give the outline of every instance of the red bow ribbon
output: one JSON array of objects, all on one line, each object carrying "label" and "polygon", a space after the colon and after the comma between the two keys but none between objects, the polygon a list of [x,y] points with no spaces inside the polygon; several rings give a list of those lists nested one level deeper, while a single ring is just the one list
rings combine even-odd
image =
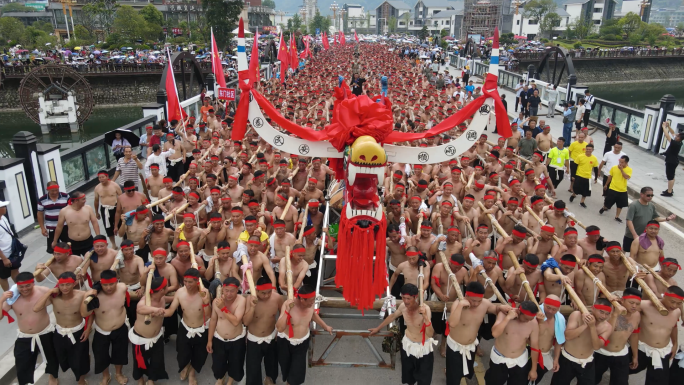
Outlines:
[{"label": "red bow ribbon", "polygon": [[285,313],[287,318],[288,332],[288,336],[289,338],[293,338],[294,336],[294,332],[293,327],[291,322],[291,318],[292,318],[290,313],[286,311]]},{"label": "red bow ribbon", "polygon": [[6,310],[2,310],[2,315],[8,319],[8,323],[12,324],[15,320]]},{"label": "red bow ribbon", "polygon": [[422,345],[426,344],[425,343],[426,335],[426,331],[427,327],[431,326],[431,323],[427,324],[423,323],[423,324],[420,331],[422,335]]},{"label": "red bow ribbon", "polygon": [[141,345],[135,345],[135,356],[137,364],[140,369],[147,369],[147,368],[144,357],[143,358],[142,352]]},{"label": "red bow ribbon", "polygon": [[543,356],[541,350],[539,349],[531,348],[530,346],[531,351],[539,353],[538,354],[538,362],[539,366],[543,369],[545,368],[544,365]]}]

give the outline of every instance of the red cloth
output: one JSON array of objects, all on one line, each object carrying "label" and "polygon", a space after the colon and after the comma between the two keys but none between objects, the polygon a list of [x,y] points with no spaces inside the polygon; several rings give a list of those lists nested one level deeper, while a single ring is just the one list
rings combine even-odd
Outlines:
[{"label": "red cloth", "polygon": [[142,354],[142,352],[141,345],[135,345],[135,356],[138,367],[138,368],[143,369],[147,369],[144,358]]},{"label": "red cloth", "polygon": [[185,119],[188,115],[180,106],[177,90],[174,78],[173,68],[170,59],[167,64],[167,72],[165,82],[165,89],[167,96],[167,103],[168,121],[177,120],[179,121]]},{"label": "red cloth", "polygon": [[257,30],[257,32],[254,36],[254,41],[252,47],[252,51],[249,64],[249,80],[251,85],[257,84],[260,80],[259,63],[258,39],[259,35]]},{"label": "red cloth", "polygon": [[298,66],[298,57],[296,44],[294,35],[291,35],[290,42],[290,56],[289,60],[290,68],[294,70],[296,70]]},{"label": "red cloth", "polygon": [[329,43],[327,35],[327,34],[324,30],[322,38],[323,47],[326,51],[327,50],[331,47],[329,47]]},{"label": "red cloth", "polygon": [[[287,47],[284,42],[283,33],[281,33],[279,44],[279,49],[277,58],[281,63],[280,67],[281,71],[280,80],[284,84],[288,66],[289,58]],[[235,140],[234,136],[232,140]]]},{"label": "red cloth", "polygon": [[13,323],[15,321],[13,317],[5,310],[2,310],[2,315],[8,319],[8,323]]},{"label": "red cloth", "polygon": [[222,66],[218,51],[217,45],[213,33],[213,27],[211,31],[212,51],[212,71],[216,79],[216,80],[220,87],[225,88],[226,86],[225,75],[224,75]]},{"label": "red cloth", "polygon": [[291,322],[291,318],[292,318],[290,313],[286,311],[285,313],[287,318],[286,322],[288,326],[288,336],[289,338],[293,338],[294,336],[293,326]]},{"label": "red cloth", "polygon": [[[346,301],[361,310],[372,308],[376,296],[381,297],[384,293],[387,286],[386,271],[386,265],[384,255],[372,261],[376,250],[385,250],[387,221],[385,216],[378,222],[374,222],[367,228],[360,228],[355,220],[346,217],[346,210],[343,209],[338,232],[339,236],[338,249],[338,254],[336,262],[337,274],[335,280],[336,286],[344,288],[343,295]],[[377,236],[374,229],[378,225]]]},{"label": "red cloth", "polygon": [[357,35],[356,31],[354,31],[354,37],[357,43],[359,42],[359,39]]}]

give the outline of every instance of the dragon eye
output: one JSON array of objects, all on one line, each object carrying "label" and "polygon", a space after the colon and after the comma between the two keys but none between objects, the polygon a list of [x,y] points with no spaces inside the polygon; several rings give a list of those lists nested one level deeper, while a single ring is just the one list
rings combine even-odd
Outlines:
[{"label": "dragon eye", "polygon": [[360,159],[364,161],[366,161],[366,159],[365,155],[360,155]]},{"label": "dragon eye", "polygon": [[374,155],[371,161],[371,162],[376,161],[378,157],[375,155]]}]

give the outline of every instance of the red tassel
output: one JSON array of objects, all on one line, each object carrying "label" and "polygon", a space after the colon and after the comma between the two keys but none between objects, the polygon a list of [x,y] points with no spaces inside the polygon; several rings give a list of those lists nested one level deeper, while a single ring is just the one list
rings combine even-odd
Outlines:
[{"label": "red tassel", "polygon": [[93,286],[92,278],[91,277],[89,273],[87,273],[86,276],[87,281],[90,288],[94,287]]},{"label": "red tassel", "polygon": [[2,315],[8,319],[8,323],[13,323],[15,321],[13,317],[5,310],[2,310]]},{"label": "red tassel", "polygon": [[126,306],[129,307],[130,307],[130,294],[127,290],[125,294],[126,298]]},{"label": "red tassel", "polygon": [[141,346],[136,344],[135,349],[135,356],[138,367],[138,368],[143,369],[147,369],[144,358],[142,354]]}]

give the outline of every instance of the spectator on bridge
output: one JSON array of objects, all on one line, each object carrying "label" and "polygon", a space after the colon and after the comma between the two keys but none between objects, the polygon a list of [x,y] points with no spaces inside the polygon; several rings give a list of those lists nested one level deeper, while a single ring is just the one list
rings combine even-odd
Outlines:
[{"label": "spectator on bridge", "polygon": [[149,146],[148,142],[153,136],[153,129],[152,125],[148,125],[144,128],[146,129],[146,133],[142,135],[141,136],[139,145],[141,149],[141,155],[144,159],[145,158],[149,156],[148,152],[148,148]]},{"label": "spectator on bridge", "polygon": [[117,161],[122,157],[124,152],[124,148],[128,146],[129,147],[131,146],[127,139],[123,138],[122,137],[121,133],[117,132],[115,134],[115,138],[112,143],[111,147],[114,155]]},{"label": "spectator on bridge", "polygon": [[[49,255],[53,253],[52,243],[54,239],[54,233],[56,228],[60,210],[68,205],[69,195],[64,192],[60,192],[58,183],[55,181],[49,181],[46,186],[47,193],[38,199],[37,210],[37,219],[43,236],[47,238],[47,247],[46,251]],[[66,236],[69,231],[63,231],[62,241],[66,242],[69,240]]]},{"label": "spectator on bridge", "polygon": [[620,131],[616,126],[614,122],[610,121],[608,124],[609,128],[606,132],[606,139],[604,147],[604,154],[608,153],[611,149],[619,140],[619,135]]},{"label": "spectator on bridge", "polygon": [[587,89],[584,93],[585,93],[585,110],[583,118],[583,127],[587,127],[592,109],[593,109],[594,101],[594,96],[590,94],[592,93]]},{"label": "spectator on bridge", "polygon": [[131,181],[135,183],[136,187],[139,188],[139,181],[138,170],[143,170],[143,165],[139,160],[137,156],[133,154],[131,147],[127,146],[124,150],[124,156],[118,160],[115,173],[112,179],[123,188],[123,184],[127,181]]},{"label": "spectator on bridge", "polygon": [[684,138],[684,133],[680,132],[675,135],[674,131],[671,127],[669,122],[665,121],[662,125],[664,135],[670,143],[664,154],[665,155],[666,175],[668,182],[668,186],[666,190],[661,193],[661,196],[668,197],[673,197],[673,190],[675,179],[675,173],[679,163],[679,156],[682,146],[682,141]]},{"label": "spectator on bridge", "polygon": [[517,112],[518,110],[518,106],[520,103],[520,96],[524,86],[523,82],[522,78],[515,87],[516,99],[514,111]]},{"label": "spectator on bridge", "polygon": [[541,100],[539,96],[539,92],[536,88],[535,90],[534,88],[532,96],[528,97],[528,105],[529,115],[532,116],[537,116],[538,114],[538,110],[540,103],[541,105]]},{"label": "spectator on bridge", "polygon": [[546,117],[549,118],[553,118],[555,115],[555,108],[557,101],[558,95],[558,91],[557,91],[555,86],[551,84],[550,83],[547,87],[547,89],[548,109]]},{"label": "spectator on bridge", "polygon": [[630,251],[633,241],[639,237],[645,230],[647,223],[652,220],[663,222],[674,220],[677,215],[671,214],[667,217],[659,216],[653,203],[652,204],[653,190],[651,187],[643,187],[640,192],[640,198],[629,205],[628,212],[626,218],[626,227],[625,234],[623,238],[623,251],[626,253]]},{"label": "spectator on bridge", "polygon": [[575,121],[575,127],[578,131],[584,126],[582,125],[586,110],[586,101],[583,97],[579,101],[579,105],[576,110]]},{"label": "spectator on bridge", "polygon": [[571,141],[573,120],[575,120],[576,113],[575,100],[570,100],[563,106],[564,110],[563,115],[563,131],[564,145],[567,147]]},{"label": "spectator on bridge", "polygon": [[603,214],[603,212],[610,210],[615,203],[617,207],[616,210],[615,219],[617,222],[622,223],[622,219],[620,217],[621,210],[629,205],[627,189],[627,181],[632,177],[632,169],[628,166],[629,158],[627,155],[623,155],[618,159],[618,164],[611,167],[607,179],[604,177],[603,189],[605,198],[603,207],[599,210],[599,214]]}]

